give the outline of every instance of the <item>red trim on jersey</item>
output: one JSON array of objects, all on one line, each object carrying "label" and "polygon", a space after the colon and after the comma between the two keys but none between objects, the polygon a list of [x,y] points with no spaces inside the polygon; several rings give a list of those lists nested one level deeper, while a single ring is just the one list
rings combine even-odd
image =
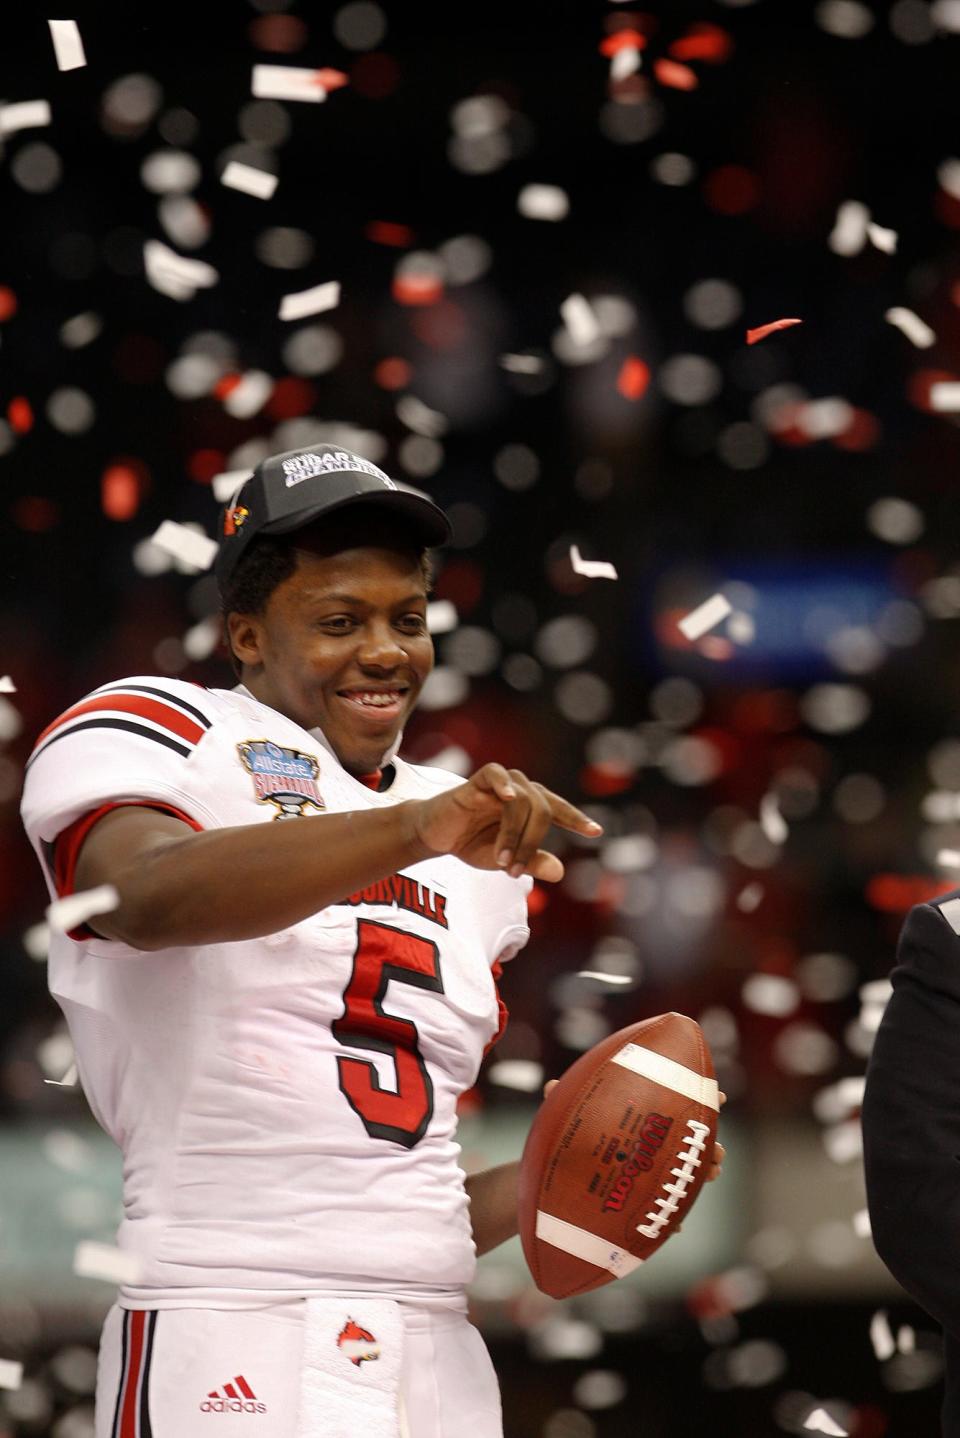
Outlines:
[{"label": "red trim on jersey", "polygon": [[[82,846],[93,827],[109,812],[122,807],[137,807],[148,808],[173,815],[196,831],[201,831],[202,827],[197,821],[172,805],[148,800],[130,800],[115,802],[109,802],[86,814],[60,832],[54,842],[53,876],[57,895],[61,898],[72,895],[75,891],[75,872]],[[98,936],[85,924],[69,931],[68,937],[77,940]]]},{"label": "red trim on jersey", "polygon": [[379,791],[380,785],[382,778],[382,769],[379,768],[369,773],[354,776],[358,782],[375,791]]},{"label": "red trim on jersey", "polygon": [[139,1310],[131,1312],[130,1338],[122,1404],[119,1438],[137,1438],[138,1386],[144,1346],[145,1311]]},{"label": "red trim on jersey", "polygon": [[500,994],[499,983],[503,974],[503,963],[498,959],[491,965],[491,972],[494,982],[498,1008],[498,1026],[496,1032],[489,1041],[484,1050],[484,1059],[502,1036],[506,1027],[509,1016],[509,1011]]},{"label": "red trim on jersey", "polygon": [[35,749],[52,733],[65,723],[86,713],[100,711],[123,711],[147,719],[188,741],[195,744],[204,736],[205,729],[176,708],[147,696],[127,693],[102,694],[68,709],[43,730],[36,742]]}]

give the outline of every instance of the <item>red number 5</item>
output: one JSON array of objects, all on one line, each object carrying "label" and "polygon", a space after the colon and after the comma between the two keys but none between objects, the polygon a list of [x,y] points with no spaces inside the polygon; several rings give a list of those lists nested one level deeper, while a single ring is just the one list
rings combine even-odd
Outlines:
[{"label": "red number 5", "polygon": [[437,946],[426,939],[374,921],[358,920],[358,940],[351,977],[343,995],[345,1013],[331,1025],[334,1037],[345,1046],[365,1048],[389,1055],[395,1065],[397,1092],[381,1089],[376,1066],[369,1061],[344,1056],[337,1058],[340,1088],[372,1137],[391,1140],[411,1149],[424,1135],[433,1112],[433,1085],[418,1046],[418,1030],[412,1021],[387,1014],[382,1007],[387,987],[392,980],[443,993]]}]

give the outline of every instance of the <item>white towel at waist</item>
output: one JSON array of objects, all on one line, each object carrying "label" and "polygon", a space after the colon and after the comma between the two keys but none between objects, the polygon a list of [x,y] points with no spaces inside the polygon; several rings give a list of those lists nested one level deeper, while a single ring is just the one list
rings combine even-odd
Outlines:
[{"label": "white towel at waist", "polygon": [[298,1438],[403,1438],[400,1395],[400,1382],[403,1353],[403,1323],[399,1303],[383,1298],[355,1298],[313,1297],[306,1299],[306,1308]]}]

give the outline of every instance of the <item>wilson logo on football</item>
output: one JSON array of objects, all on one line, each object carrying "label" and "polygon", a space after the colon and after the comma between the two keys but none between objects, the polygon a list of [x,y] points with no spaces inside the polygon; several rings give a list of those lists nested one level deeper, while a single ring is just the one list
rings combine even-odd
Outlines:
[{"label": "wilson logo on football", "polygon": [[342,1354],[358,1367],[364,1362],[378,1359],[381,1351],[379,1343],[371,1333],[358,1325],[353,1319],[348,1319],[337,1338],[337,1344]]},{"label": "wilson logo on football", "polygon": [[236,1375],[232,1381],[224,1384],[221,1391],[213,1390],[208,1393],[207,1398],[198,1406],[203,1413],[230,1413],[261,1414],[267,1412],[267,1406],[256,1399],[255,1393],[242,1375]]}]

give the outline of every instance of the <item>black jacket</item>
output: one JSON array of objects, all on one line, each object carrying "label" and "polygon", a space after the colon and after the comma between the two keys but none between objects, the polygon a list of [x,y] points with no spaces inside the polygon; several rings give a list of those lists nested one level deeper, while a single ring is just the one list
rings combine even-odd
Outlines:
[{"label": "black jacket", "polygon": [[[902,1286],[944,1329],[946,1348],[946,1389],[942,1429],[947,1438],[960,1438],[960,938],[940,909],[960,897],[959,889],[910,910],[903,928],[891,977],[894,989],[877,1034],[868,1068],[862,1116],[866,1186],[873,1239],[878,1254]],[[960,902],[949,913],[960,928]]]}]

